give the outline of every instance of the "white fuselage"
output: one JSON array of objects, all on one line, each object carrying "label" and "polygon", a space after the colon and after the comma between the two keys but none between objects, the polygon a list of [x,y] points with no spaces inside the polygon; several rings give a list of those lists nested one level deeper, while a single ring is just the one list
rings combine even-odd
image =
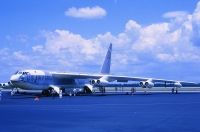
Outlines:
[{"label": "white fuselage", "polygon": [[11,76],[10,80],[13,86],[17,88],[25,89],[30,90],[39,90],[48,89],[50,85],[55,85],[61,88],[80,88],[84,86],[85,84],[89,83],[89,80],[87,79],[75,79],[65,78],[67,79],[60,78],[53,76],[51,72],[46,72],[39,70],[23,70],[25,71],[18,72],[15,74]]}]

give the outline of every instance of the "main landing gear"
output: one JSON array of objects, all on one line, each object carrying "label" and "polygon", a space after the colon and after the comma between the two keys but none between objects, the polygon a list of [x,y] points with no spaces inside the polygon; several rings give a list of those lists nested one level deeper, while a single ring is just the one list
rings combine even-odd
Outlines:
[{"label": "main landing gear", "polygon": [[11,96],[13,96],[17,93],[19,93],[19,90],[17,88],[13,88],[11,91]]},{"label": "main landing gear", "polygon": [[134,87],[132,88],[131,89],[131,95],[135,94],[136,90]]},{"label": "main landing gear", "polygon": [[105,87],[99,87],[99,90],[103,95],[106,91]]},{"label": "main landing gear", "polygon": [[61,99],[64,91],[65,93],[64,89],[60,89],[58,93],[52,88],[48,88],[50,89],[46,89],[42,91],[42,95],[47,96],[53,96],[58,95]]},{"label": "main landing gear", "polygon": [[172,90],[172,94],[178,94],[178,87],[173,87],[175,88],[172,88],[171,92]]},{"label": "main landing gear", "polygon": [[46,89],[42,91],[42,95],[46,96],[50,96],[52,94],[52,90],[50,89]]},{"label": "main landing gear", "polygon": [[[70,96],[76,96],[78,92],[78,89],[74,88],[75,89],[71,90],[68,92],[66,93]],[[86,92],[85,90],[84,92]]]},{"label": "main landing gear", "polygon": [[150,90],[149,88],[143,88],[144,90],[144,94],[147,95],[151,93],[147,91],[151,91]]}]

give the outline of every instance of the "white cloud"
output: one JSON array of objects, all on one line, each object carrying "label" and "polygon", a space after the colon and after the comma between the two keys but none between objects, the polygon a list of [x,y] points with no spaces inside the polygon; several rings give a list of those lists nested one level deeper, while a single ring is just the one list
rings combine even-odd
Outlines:
[{"label": "white cloud", "polygon": [[86,55],[87,57],[95,54],[99,52],[99,46],[94,44],[91,40],[83,38],[81,35],[72,33],[66,30],[58,30],[58,29],[53,32],[50,32],[46,34],[46,42],[45,47],[47,51],[51,53],[55,53],[59,54],[60,52],[64,51],[73,55],[76,55],[77,53]]},{"label": "white cloud", "polygon": [[175,11],[171,12],[168,12],[163,15],[164,18],[173,18],[180,17],[184,17],[188,15],[188,13],[184,11]]},{"label": "white cloud", "polygon": [[199,25],[200,23],[200,0],[197,4],[197,6],[192,16],[193,21]]},{"label": "white cloud", "polygon": [[72,7],[68,9],[65,13],[66,16],[69,16],[77,18],[85,18],[90,19],[97,18],[101,18],[105,16],[106,16],[107,13],[106,10],[98,6],[93,6],[95,7],[84,7],[80,8]]},{"label": "white cloud", "polygon": [[[168,23],[162,23],[158,24],[153,24],[146,27],[143,27],[140,31],[139,36],[137,40],[133,45],[133,50],[140,51],[150,51],[154,52],[156,46],[158,49],[161,45],[162,46],[163,42],[164,41],[166,41],[170,40],[167,35],[167,33],[169,30],[169,28]],[[160,45],[158,45],[159,43]]]},{"label": "white cloud", "polygon": [[41,45],[36,45],[32,47],[32,50],[35,52],[43,52],[43,46]]},{"label": "white cloud", "polygon": [[17,51],[13,53],[14,58],[21,61],[28,61],[29,60],[29,56],[28,56],[24,54],[20,51]]},{"label": "white cloud", "polygon": [[136,30],[136,31],[140,30],[141,26],[142,25],[139,25],[136,21],[130,20],[126,23],[125,28],[126,33],[127,32],[131,31],[131,32]]},{"label": "white cloud", "polygon": [[129,65],[129,63],[140,63],[145,62],[151,60],[158,62],[166,62],[170,63],[181,62],[194,62],[200,59],[199,47],[195,46],[192,40],[200,40],[194,32],[199,32],[194,29],[194,25],[196,25],[198,30],[199,27],[196,20],[199,17],[195,14],[198,14],[198,6],[192,15],[185,12],[178,11],[165,13],[164,15],[166,18],[170,18],[170,22],[165,22],[150,24],[152,25],[143,26],[133,20],[129,20],[125,25],[124,31],[114,36],[111,32],[107,32],[103,34],[98,34],[96,37],[87,39],[83,37],[79,34],[75,34],[67,30],[62,30],[58,29],[54,31],[44,33],[46,41],[44,45],[38,45],[32,48],[35,51],[39,51],[48,54],[52,54],[62,60],[58,62],[63,62],[67,59],[69,64],[76,65],[78,61],[81,64],[86,64],[93,60],[95,64],[100,64],[102,59],[98,59],[103,57],[107,47],[110,42],[112,42],[116,51],[121,53],[119,54],[114,52],[114,56],[122,59],[114,59],[118,62],[112,62],[119,64]]}]

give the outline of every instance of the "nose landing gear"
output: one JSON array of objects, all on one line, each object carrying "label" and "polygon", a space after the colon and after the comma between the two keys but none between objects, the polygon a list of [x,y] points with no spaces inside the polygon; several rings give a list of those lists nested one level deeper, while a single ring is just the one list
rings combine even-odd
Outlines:
[{"label": "nose landing gear", "polygon": [[11,96],[13,96],[17,93],[19,93],[19,90],[17,88],[13,88],[11,92]]}]

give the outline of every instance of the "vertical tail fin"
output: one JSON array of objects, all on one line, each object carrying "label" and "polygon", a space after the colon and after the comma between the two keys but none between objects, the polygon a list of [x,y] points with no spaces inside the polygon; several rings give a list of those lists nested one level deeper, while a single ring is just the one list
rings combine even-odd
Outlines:
[{"label": "vertical tail fin", "polygon": [[109,74],[110,72],[111,59],[112,47],[112,43],[110,43],[110,45],[108,49],[107,54],[106,54],[104,62],[101,69],[101,74]]}]

